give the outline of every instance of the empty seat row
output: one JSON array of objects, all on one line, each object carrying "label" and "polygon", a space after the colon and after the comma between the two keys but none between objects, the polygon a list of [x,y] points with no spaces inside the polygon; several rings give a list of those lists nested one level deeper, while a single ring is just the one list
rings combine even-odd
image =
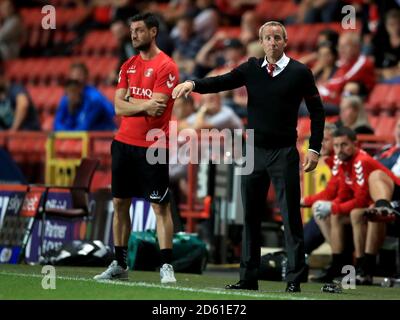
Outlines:
[{"label": "empty seat row", "polygon": [[369,96],[368,100],[365,106],[367,111],[371,113],[377,113],[381,111],[387,111],[389,112],[400,111],[400,84],[377,84],[373,89]]},{"label": "empty seat row", "polygon": [[8,78],[13,81],[19,82],[27,84],[28,83],[40,84],[59,83],[68,76],[69,66],[74,62],[84,62],[87,66],[89,70],[89,81],[95,84],[98,84],[106,81],[111,71],[117,68],[118,59],[113,57],[100,57],[79,56],[71,58],[69,57],[39,58],[16,59],[8,61],[6,70]]}]

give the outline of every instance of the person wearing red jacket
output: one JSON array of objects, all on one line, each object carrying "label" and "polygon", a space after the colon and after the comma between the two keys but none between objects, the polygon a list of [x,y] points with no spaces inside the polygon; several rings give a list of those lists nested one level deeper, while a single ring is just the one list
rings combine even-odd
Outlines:
[{"label": "person wearing red jacket", "polygon": [[369,92],[376,83],[376,79],[373,61],[366,56],[361,54],[361,40],[359,35],[354,32],[345,32],[340,35],[338,47],[339,60],[337,64],[338,68],[331,78],[325,83],[318,86],[322,101],[326,104],[329,104],[338,106],[340,102],[341,94],[346,83],[352,81],[362,82]]},{"label": "person wearing red jacket", "polygon": [[325,189],[316,194],[304,197],[301,201],[301,205],[304,207],[312,207],[313,216],[315,217],[315,220],[327,242],[330,243],[330,219],[320,219],[315,210],[318,206],[320,201],[333,201],[338,195],[338,191],[339,183],[337,175],[337,171],[339,162],[338,157],[334,155],[333,146],[333,133],[337,127],[331,123],[326,123],[324,131],[324,136],[322,144],[321,153],[321,159],[331,170],[331,177],[327,184]]},{"label": "person wearing red jacket", "polygon": [[[340,181],[339,189],[346,185],[352,189],[354,196],[349,200],[342,202],[338,201],[326,202],[324,208],[320,209],[321,212],[329,212],[333,215],[348,214],[350,211],[350,218],[353,229],[353,242],[354,240],[357,273],[356,284],[372,284],[372,278],[376,263],[376,255],[383,242],[385,235],[385,222],[367,220],[367,216],[374,216],[374,210],[383,215],[389,216],[394,214],[394,209],[391,207],[390,200],[400,199],[400,178],[396,177],[390,170],[378,161],[374,159],[364,151],[358,148],[356,142],[356,134],[350,129],[346,127],[342,127],[334,132],[333,146],[335,153],[341,162],[338,169],[338,176]],[[336,227],[332,225],[331,237],[341,237],[340,233],[333,230]],[[373,209],[367,209],[373,205]]]},{"label": "person wearing red jacket", "polygon": [[[340,180],[338,174],[338,169],[341,162],[338,157],[334,154],[333,145],[333,134],[337,127],[333,124],[326,124],[324,132],[324,138],[321,151],[321,159],[328,165],[331,170],[331,177],[327,184],[325,189],[318,193],[303,198],[301,202],[302,206],[312,208],[313,217],[309,222],[311,231],[308,231],[308,224],[304,227],[305,233],[305,243],[307,239],[308,232],[315,232],[315,226],[313,229],[312,224],[317,224],[325,240],[331,245],[333,253],[333,260],[331,264],[318,275],[310,279],[315,282],[330,282],[336,277],[340,276],[343,265],[352,264],[352,246],[345,245],[347,238],[351,239],[351,230],[348,230],[348,236],[342,236],[346,233],[345,226],[350,226],[350,220],[348,215],[332,215],[327,211],[321,211],[320,209],[325,207],[327,203],[334,202],[341,203],[353,198],[353,192],[351,188],[344,184],[340,185]],[[340,233],[341,237],[335,236],[333,238],[334,242],[331,241],[331,225],[335,225],[334,232]]]}]

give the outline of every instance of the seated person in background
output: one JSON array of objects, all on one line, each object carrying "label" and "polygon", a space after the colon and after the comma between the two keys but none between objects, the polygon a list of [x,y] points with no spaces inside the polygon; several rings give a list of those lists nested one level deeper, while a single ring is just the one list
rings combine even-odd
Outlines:
[{"label": "seated person in background", "polygon": [[[173,108],[183,110],[181,114],[182,118],[177,120],[178,122],[178,131],[185,129],[192,129],[196,130],[205,129],[215,129],[219,130],[228,129],[243,129],[243,125],[239,117],[228,107],[222,105],[220,96],[217,92],[212,94],[203,94],[201,100],[201,106],[195,113],[194,110],[193,100],[182,101],[182,98],[175,100],[179,103]],[[187,174],[187,165],[180,163],[176,163],[177,159],[173,159],[172,156],[175,152],[170,152],[170,181],[173,186],[174,199],[178,202],[182,199],[182,195],[186,194],[188,189],[186,178]],[[180,144],[185,143],[186,141],[178,141],[178,149]],[[184,119],[183,114],[187,116]],[[185,156],[190,157],[186,153]]]},{"label": "seated person in background", "polygon": [[[339,111],[337,107],[339,105],[342,92],[344,87],[347,82],[354,81],[362,82],[369,92],[375,84],[375,72],[373,62],[367,57],[361,54],[361,43],[360,36],[354,32],[344,32],[339,36],[338,51],[339,55],[338,68],[331,78],[324,83],[318,86],[319,91],[327,112],[334,111],[333,107],[336,106],[338,112]],[[331,106],[329,109],[327,105]]]},{"label": "seated person in background", "polygon": [[220,130],[227,128],[228,129],[243,129],[243,125],[239,117],[228,107],[222,104],[220,95],[216,93],[206,94],[202,95],[201,106],[196,113],[189,116],[186,120],[187,127],[197,130],[202,129],[212,129],[214,128]]},{"label": "seated person in background", "polygon": [[55,118],[54,127],[54,131],[68,131],[109,130],[114,130],[116,126],[113,119],[115,114],[113,111],[111,103],[103,97],[93,93],[89,88],[86,88],[80,81],[69,79],[65,85],[66,95],[62,97]]},{"label": "seated person in background", "polygon": [[256,10],[247,10],[241,17],[240,26],[240,30],[239,39],[243,44],[247,46],[251,43],[258,43],[259,37],[258,32],[261,25],[259,17],[255,11]]},{"label": "seated person in background", "polygon": [[400,117],[396,123],[394,134],[395,140],[395,145],[386,145],[383,149],[375,158],[388,168],[398,177],[400,177]]},{"label": "seated person in background", "polygon": [[21,130],[40,130],[40,126],[36,110],[29,94],[23,86],[17,84],[11,83],[6,79],[4,67],[0,64],[0,130],[18,131]]},{"label": "seated person in background", "polygon": [[[393,210],[390,203],[392,199],[400,198],[400,179],[395,177],[392,172],[379,162],[357,147],[356,136],[354,131],[346,127],[341,127],[334,132],[333,145],[335,153],[339,160],[338,170],[339,190],[352,189],[353,195],[350,199],[343,201],[322,201],[316,210],[318,216],[322,219],[331,215],[331,230],[330,235],[333,255],[332,264],[332,275],[340,276],[342,267],[344,263],[344,250],[343,223],[333,223],[332,216],[342,216],[350,220],[353,230],[353,241],[355,249],[356,267],[356,283],[362,285],[371,285],[376,263],[376,257],[385,237],[385,223],[377,221],[368,221],[367,217],[372,209],[380,212]],[[367,208],[375,202],[374,209]]]},{"label": "seated person in background", "polygon": [[385,16],[385,27],[382,33],[377,32],[373,39],[373,55],[378,74],[381,81],[391,81],[399,83],[400,81],[400,9],[390,9]]},{"label": "seated person in background", "polygon": [[317,56],[317,60],[311,69],[317,84],[325,82],[329,80],[336,71],[337,49],[329,42],[324,42],[318,45]]},{"label": "seated person in background", "polygon": [[15,7],[12,1],[7,0],[3,0],[0,4],[0,60],[7,60],[15,58],[19,56],[20,51],[25,32],[24,27],[22,20]]},{"label": "seated person in background", "polygon": [[181,129],[189,127],[186,121],[188,117],[196,112],[193,97],[189,95],[186,99],[182,97],[175,100],[174,107],[172,113],[172,117],[177,123],[178,133]]},{"label": "seated person in background", "polygon": [[191,16],[186,15],[179,18],[177,25],[179,32],[176,36],[172,38],[174,43],[174,48],[173,57],[179,67],[181,73],[183,73],[183,79],[187,79],[193,72],[195,65],[195,58],[197,54],[205,42],[194,30],[193,19]]},{"label": "seated person in background", "polygon": [[307,65],[309,65],[313,63],[317,60],[318,56],[318,49],[321,44],[324,43],[330,44],[331,47],[336,49],[339,36],[337,32],[331,29],[325,29],[321,31],[320,31],[317,38],[316,49],[316,50],[303,56],[299,59],[299,61]]},{"label": "seated person in background", "polygon": [[369,123],[367,117],[361,98],[357,96],[344,96],[341,100],[340,107],[339,120],[335,123],[338,128],[343,126],[348,127],[354,131],[358,134],[373,134],[374,132]]},{"label": "seated person in background", "polygon": [[130,35],[130,30],[128,24],[123,20],[115,20],[111,25],[110,29],[114,37],[117,42],[117,52],[119,60],[118,65],[115,69],[111,71],[108,77],[108,83],[116,85],[118,78],[118,74],[121,67],[124,62],[129,58],[137,53],[133,47],[132,42]]},{"label": "seated person in background", "polygon": [[[343,265],[353,263],[353,251],[351,229],[349,218],[341,215],[331,215],[328,217],[322,217],[320,214],[320,206],[324,206],[328,202],[336,201],[341,202],[351,199],[354,195],[350,188],[339,189],[340,184],[338,174],[339,158],[334,154],[333,147],[333,132],[337,129],[335,125],[331,123],[327,123],[324,132],[324,137],[321,150],[321,161],[325,162],[331,170],[331,177],[325,189],[316,194],[305,197],[301,200],[302,207],[312,207],[312,211],[313,215],[304,227],[305,250],[308,255],[325,241],[331,245],[333,254],[336,254],[336,251],[341,252],[341,248],[337,248],[337,242],[331,240],[331,224],[343,224],[344,247],[343,252]],[[311,279],[312,281],[323,282],[330,282],[341,270],[337,264],[337,262],[334,258],[332,264],[322,271],[322,273]]]},{"label": "seated person in background", "polygon": [[342,93],[342,97],[345,96],[357,96],[361,98],[364,103],[367,100],[368,92],[365,86],[362,82],[355,81],[351,81],[346,83],[343,89]]},{"label": "seated person in background", "polygon": [[[315,79],[317,86],[322,85],[331,79],[335,73],[337,69],[336,65],[337,55],[337,51],[335,47],[329,41],[318,43],[318,48],[317,53],[316,60],[311,69]],[[299,117],[310,116],[306,106],[304,102],[302,102],[299,111]],[[337,114],[336,105],[331,107],[327,108],[329,115]],[[299,60],[305,60],[304,58]]]}]

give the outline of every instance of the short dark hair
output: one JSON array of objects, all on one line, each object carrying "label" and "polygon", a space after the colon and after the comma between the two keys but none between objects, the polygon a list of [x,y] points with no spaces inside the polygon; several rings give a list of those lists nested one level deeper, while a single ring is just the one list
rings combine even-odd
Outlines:
[{"label": "short dark hair", "polygon": [[331,44],[333,43],[329,41],[323,41],[317,45],[317,49],[319,50],[321,48],[325,48],[325,47],[329,49],[332,55],[333,54],[336,60],[337,56],[338,58],[338,53],[335,45]]},{"label": "short dark hair", "polygon": [[333,132],[333,137],[340,137],[344,136],[348,137],[351,141],[356,141],[357,139],[355,131],[354,131],[348,127],[341,127],[337,129]]},{"label": "short dark hair", "polygon": [[73,69],[81,69],[84,73],[87,78],[89,74],[89,71],[85,63],[81,62],[73,62],[70,66],[70,70]]},{"label": "short dark hair", "polygon": [[388,21],[386,20],[393,18],[391,19],[395,19],[400,20],[400,10],[399,10],[395,8],[390,10],[386,13],[385,20],[386,23]]},{"label": "short dark hair", "polygon": [[327,28],[329,29],[324,29],[319,32],[319,35],[323,35],[325,36],[327,41],[331,42],[332,46],[336,47],[338,42],[339,34],[334,30]]},{"label": "short dark hair", "polygon": [[157,33],[158,35],[159,27],[159,21],[156,15],[152,13],[139,13],[128,19],[129,26],[132,22],[143,21],[148,29],[155,27],[157,29]]},{"label": "short dark hair", "polygon": [[66,89],[72,87],[78,87],[82,86],[82,83],[79,81],[75,79],[67,79],[64,83],[65,90]]}]

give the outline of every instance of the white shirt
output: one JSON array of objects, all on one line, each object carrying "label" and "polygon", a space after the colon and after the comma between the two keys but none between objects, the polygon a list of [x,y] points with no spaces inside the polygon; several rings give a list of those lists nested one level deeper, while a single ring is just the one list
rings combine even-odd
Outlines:
[{"label": "white shirt", "polygon": [[[284,52],[282,56],[275,64],[275,69],[273,72],[272,76],[274,77],[281,73],[288,64],[290,60],[290,58],[285,55],[285,53]],[[262,68],[266,67],[269,62],[267,60],[266,55],[261,66]]]}]

